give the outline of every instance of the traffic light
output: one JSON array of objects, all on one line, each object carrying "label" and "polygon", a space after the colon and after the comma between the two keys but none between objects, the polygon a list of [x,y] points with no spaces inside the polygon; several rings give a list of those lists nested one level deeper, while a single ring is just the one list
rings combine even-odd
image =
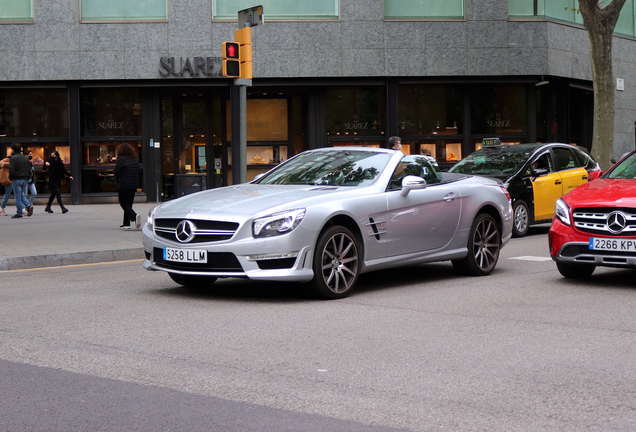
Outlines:
[{"label": "traffic light", "polygon": [[240,57],[240,47],[239,43],[235,42],[223,42],[222,47],[222,51],[224,60],[222,66],[222,70],[223,76],[228,77],[232,77],[236,78],[241,76]]},{"label": "traffic light", "polygon": [[240,46],[240,77],[246,79],[252,79],[252,46],[251,27],[245,27],[235,32],[235,40]]}]

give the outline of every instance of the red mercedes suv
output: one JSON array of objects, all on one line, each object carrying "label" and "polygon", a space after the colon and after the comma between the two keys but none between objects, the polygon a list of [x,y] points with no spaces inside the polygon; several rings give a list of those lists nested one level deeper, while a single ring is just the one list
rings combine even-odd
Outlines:
[{"label": "red mercedes suv", "polygon": [[636,149],[624,157],[597,180],[582,185],[557,200],[555,208],[555,214],[549,233],[549,246],[551,257],[555,262],[560,273],[567,278],[586,278],[594,272],[596,266],[636,268]]}]

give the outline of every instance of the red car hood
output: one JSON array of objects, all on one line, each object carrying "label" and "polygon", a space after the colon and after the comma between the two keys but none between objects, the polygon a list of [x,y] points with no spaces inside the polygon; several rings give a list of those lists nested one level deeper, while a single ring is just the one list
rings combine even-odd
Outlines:
[{"label": "red car hood", "polygon": [[[603,206],[612,207],[617,206],[632,207],[636,207],[636,180],[632,179],[605,179],[601,178],[582,185],[578,187],[564,197],[570,206]],[[619,204],[616,202],[622,200]]]}]

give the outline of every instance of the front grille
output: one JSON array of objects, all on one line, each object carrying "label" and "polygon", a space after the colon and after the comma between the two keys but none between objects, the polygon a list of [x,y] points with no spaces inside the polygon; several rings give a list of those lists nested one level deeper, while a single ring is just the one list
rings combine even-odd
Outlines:
[{"label": "front grille", "polygon": [[160,248],[154,248],[153,253],[155,263],[165,268],[180,270],[218,271],[221,272],[243,272],[241,264],[233,253],[213,252],[215,253],[207,252],[207,263],[186,263],[167,261],[163,259],[163,250]]},{"label": "front grille", "polygon": [[[201,220],[193,220],[187,219],[195,225],[193,232],[194,236],[187,244],[198,243],[203,243],[216,242],[230,239],[235,233],[240,224],[233,222]],[[154,223],[154,231],[157,236],[168,240],[181,243],[176,236],[176,229],[178,225],[183,219],[171,218],[173,219],[156,219]]]},{"label": "front grille", "polygon": [[[617,237],[630,236],[636,235],[636,210],[631,208],[619,208],[612,207],[608,208],[578,208],[573,210],[573,222],[575,227],[580,231],[593,234],[617,236]],[[615,212],[620,212],[625,218],[625,227],[618,233],[613,232],[608,222],[608,218]]]}]

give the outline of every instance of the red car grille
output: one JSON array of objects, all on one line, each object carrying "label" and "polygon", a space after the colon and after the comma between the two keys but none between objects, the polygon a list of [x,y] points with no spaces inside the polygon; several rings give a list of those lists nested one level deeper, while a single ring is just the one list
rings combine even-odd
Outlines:
[{"label": "red car grille", "polygon": [[578,208],[573,210],[573,222],[575,227],[580,231],[593,234],[605,235],[609,235],[621,237],[636,236],[636,209],[628,208]]}]

